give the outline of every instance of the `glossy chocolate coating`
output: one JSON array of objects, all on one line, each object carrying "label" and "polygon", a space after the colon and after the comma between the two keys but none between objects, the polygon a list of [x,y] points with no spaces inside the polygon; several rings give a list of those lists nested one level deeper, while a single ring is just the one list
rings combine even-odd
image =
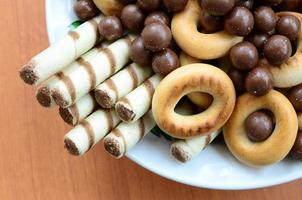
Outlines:
[{"label": "glossy chocolate coating", "polygon": [[164,12],[160,11],[156,11],[148,15],[146,19],[145,20],[145,26],[150,24],[153,23],[160,23],[164,24],[168,26],[170,26],[171,21],[169,16]]},{"label": "glossy chocolate coating", "polygon": [[254,4],[254,0],[235,0],[235,6],[239,6],[244,7],[250,10],[251,9],[252,9]]},{"label": "glossy chocolate coating", "polygon": [[237,68],[232,68],[228,71],[228,75],[232,81],[237,92],[238,93],[240,94],[244,92],[245,90],[245,83],[246,73],[242,71],[235,69]]},{"label": "glossy chocolate coating", "polygon": [[257,67],[248,73],[248,74],[245,81],[246,90],[251,94],[255,96],[262,96],[266,94],[272,89],[273,89],[273,83],[274,85],[273,77],[271,73],[267,68],[263,67]]},{"label": "glossy chocolate coating", "polygon": [[266,140],[272,134],[274,127],[273,120],[269,115],[264,112],[260,111],[257,111],[248,116],[248,117],[245,122],[245,127],[247,135],[250,140],[254,142],[262,142]]},{"label": "glossy chocolate coating", "polygon": [[131,4],[136,2],[136,0],[118,0],[123,4]]},{"label": "glossy chocolate coating", "polygon": [[201,27],[204,32],[211,33],[216,32],[222,29],[223,29],[223,22],[221,17],[214,16],[209,14],[208,12],[204,11],[202,11],[199,20]]},{"label": "glossy chocolate coating", "polygon": [[204,9],[210,14],[214,16],[221,16],[225,15],[233,9],[235,5],[235,0],[202,0],[201,3],[202,8]]},{"label": "glossy chocolate coating", "polygon": [[240,43],[239,43],[232,47],[229,54],[230,60],[234,67],[240,70],[249,70],[253,68],[257,65],[259,57],[258,52],[256,48],[252,43],[245,41]]},{"label": "glossy chocolate coating", "polygon": [[179,67],[180,67],[180,62],[178,57],[175,52],[170,49],[166,49],[166,50],[156,53],[152,61],[152,67],[155,73],[156,73],[162,76],[166,76],[167,75]]},{"label": "glossy chocolate coating", "polygon": [[163,0],[163,3],[165,7],[168,12],[179,12],[183,10],[186,6],[188,2],[188,0]]},{"label": "glossy chocolate coating", "polygon": [[278,6],[280,10],[287,11],[297,11],[300,7],[302,5],[302,1],[300,0],[283,0],[281,4]]},{"label": "glossy chocolate coating", "polygon": [[241,36],[246,36],[253,30],[254,24],[254,18],[252,14],[247,8],[243,7],[235,7],[231,13],[225,18],[225,21],[224,26],[225,30],[231,34]]},{"label": "glossy chocolate coating", "polygon": [[284,16],[279,19],[276,28],[276,30],[278,34],[286,36],[286,37],[292,41],[293,41],[297,38],[299,33],[301,29],[301,24],[298,18],[292,15],[287,15],[289,16]]},{"label": "glossy chocolate coating", "polygon": [[135,4],[129,4],[123,8],[121,15],[121,20],[124,27],[133,32],[138,32],[142,29],[144,24],[145,16],[144,12]]},{"label": "glossy chocolate coating", "polygon": [[74,6],[74,10],[76,14],[79,19],[85,21],[90,19],[97,15],[99,12],[98,8],[95,5],[92,0],[79,0],[81,1],[77,1]]},{"label": "glossy chocolate coating", "polygon": [[152,57],[152,52],[148,50],[144,47],[144,45],[142,37],[137,37],[132,43],[130,49],[130,59],[134,62],[138,64],[145,65],[151,65]]},{"label": "glossy chocolate coating", "polygon": [[302,131],[298,132],[297,137],[293,146],[291,150],[290,155],[294,158],[299,160],[302,161],[302,132],[300,132]]},{"label": "glossy chocolate coating", "polygon": [[99,24],[98,27],[100,35],[104,37],[107,40],[111,41],[116,40],[122,37],[123,33],[123,29],[122,24],[119,18],[114,16],[107,16],[102,19]]},{"label": "glossy chocolate coating", "polygon": [[154,11],[158,9],[160,4],[160,0],[137,0],[137,4],[141,9],[145,11],[150,12]]},{"label": "glossy chocolate coating", "polygon": [[270,64],[275,65],[280,65],[286,62],[290,57],[292,53],[292,48],[290,40],[286,37],[281,35],[275,35],[271,37],[264,46],[264,55]]},{"label": "glossy chocolate coating", "polygon": [[169,46],[171,42],[172,38],[172,34],[170,28],[167,26],[161,23],[153,23],[148,25],[143,29],[142,36],[144,43],[145,47],[150,50],[154,52],[163,50]]},{"label": "glossy chocolate coating", "polygon": [[248,35],[246,39],[248,41],[255,45],[255,46],[258,50],[260,52],[263,50],[264,46],[268,40],[269,39],[269,35],[264,33],[253,33],[249,35]]},{"label": "glossy chocolate coating", "polygon": [[271,7],[265,6],[259,6],[254,12],[255,26],[257,29],[258,30],[263,33],[268,33],[274,30],[275,27],[277,22],[277,17],[275,13],[272,9]]},{"label": "glossy chocolate coating", "polygon": [[262,0],[264,3],[270,6],[274,6],[278,5],[283,1],[281,0]]},{"label": "glossy chocolate coating", "polygon": [[299,85],[298,85],[290,89],[287,95],[288,97],[288,98],[292,104],[294,106],[295,110],[300,111],[298,112],[302,111],[302,84],[301,84]]}]

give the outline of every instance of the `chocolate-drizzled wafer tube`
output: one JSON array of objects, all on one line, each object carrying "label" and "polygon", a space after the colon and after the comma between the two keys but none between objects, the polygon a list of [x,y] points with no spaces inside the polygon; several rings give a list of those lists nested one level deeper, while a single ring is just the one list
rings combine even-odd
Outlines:
[{"label": "chocolate-drizzled wafer tube", "polygon": [[128,36],[113,43],[106,48],[100,51],[95,55],[86,57],[81,59],[78,59],[77,62],[68,67],[69,68],[64,69],[61,75],[61,79],[55,86],[51,92],[54,99],[57,105],[61,107],[65,108],[72,105],[79,99],[93,89],[102,82],[111,76],[122,68],[129,60],[129,56],[130,44],[134,37]]},{"label": "chocolate-drizzled wafer tube", "polygon": [[200,154],[218,135],[220,131],[218,131],[206,136],[201,136],[190,139],[184,140],[179,140],[175,142],[171,145],[170,152],[173,157],[179,161],[185,163],[189,161]]},{"label": "chocolate-drizzled wafer tube", "polygon": [[89,93],[80,99],[73,105],[67,108],[59,108],[59,113],[63,120],[67,123],[74,126],[75,125],[76,125],[79,123],[89,115],[97,108],[97,104],[96,102],[93,94]]},{"label": "chocolate-drizzled wafer tube", "polygon": [[85,154],[88,151],[97,143],[110,132],[113,128],[117,126],[120,121],[115,112],[114,109],[108,110],[100,109],[96,111],[65,135],[64,140],[65,147],[70,154],[78,156]]},{"label": "chocolate-drizzled wafer tube", "polygon": [[111,155],[116,158],[120,158],[123,156],[133,147],[147,134],[151,131],[151,130],[156,124],[153,118],[152,112],[150,111],[134,123],[126,123],[124,122],[120,124],[113,130],[104,138],[104,146],[106,151]]},{"label": "chocolate-drizzled wafer tube", "polygon": [[159,75],[153,75],[152,77],[148,79],[141,85],[116,103],[115,108],[120,119],[126,122],[134,122],[144,115],[150,108],[151,107],[152,99],[155,90],[158,85],[162,79]]},{"label": "chocolate-drizzled wafer tube", "polygon": [[[47,107],[51,107],[56,105],[54,100],[51,94],[51,90],[54,89],[56,84],[63,78],[62,75],[64,75],[65,71],[71,71],[67,68],[66,68],[62,71],[52,76],[46,81],[41,84],[37,90],[36,95],[36,97],[38,101],[42,106]],[[94,56],[99,53],[102,49],[107,47],[111,44],[110,43],[106,41],[104,42],[92,49],[88,52],[82,56],[73,64],[71,66],[77,65],[78,61],[85,60],[90,58]]]},{"label": "chocolate-drizzled wafer tube", "polygon": [[65,68],[80,56],[86,52],[98,43],[101,39],[98,32],[97,25],[104,16],[98,16],[84,23],[78,27],[73,31],[70,32],[64,37],[34,57],[26,64],[21,68],[20,72],[20,76],[26,84],[37,85],[46,80],[51,76]]},{"label": "chocolate-drizzled wafer tube", "polygon": [[128,66],[107,80],[103,83],[96,87],[95,92],[95,97],[98,103],[104,108],[113,108],[118,100],[123,97],[136,88],[143,82],[152,75],[153,72],[150,66],[141,66],[135,63],[133,63]]}]

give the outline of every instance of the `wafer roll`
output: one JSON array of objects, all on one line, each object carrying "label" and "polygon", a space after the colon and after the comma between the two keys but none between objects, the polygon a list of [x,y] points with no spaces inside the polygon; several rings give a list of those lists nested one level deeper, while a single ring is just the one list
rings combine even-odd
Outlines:
[{"label": "wafer roll", "polygon": [[65,135],[64,139],[65,147],[69,152],[70,154],[78,156],[84,154],[88,151],[97,143],[120,122],[120,121],[116,114],[114,110],[105,110],[101,109],[96,111]]},{"label": "wafer roll", "polygon": [[298,113],[298,122],[299,130],[302,131],[302,112]]},{"label": "wafer roll", "polygon": [[121,69],[128,62],[129,58],[129,54],[130,44],[133,37],[126,37],[115,42],[110,45],[106,48],[99,52],[95,55],[91,56],[85,56],[67,68],[62,71],[61,75],[61,79],[55,86],[51,91],[53,97],[57,105],[61,107],[65,108],[73,104],[80,98],[92,90],[98,85],[102,82]]},{"label": "wafer roll", "polygon": [[81,122],[84,119],[89,115],[97,108],[97,104],[96,102],[93,94],[89,93],[80,99],[73,105],[67,108],[59,108],[59,113],[63,120],[67,123],[74,126]]},{"label": "wafer roll", "polygon": [[158,85],[162,79],[159,75],[154,75],[146,81],[140,86],[130,93],[117,102],[115,108],[120,119],[126,122],[134,122],[144,115],[150,108],[151,107],[152,99],[155,90]]},{"label": "wafer roll", "polygon": [[107,80],[103,83],[96,87],[95,92],[95,97],[98,103],[104,108],[113,108],[115,104],[119,99],[123,97],[136,88],[144,81],[152,75],[153,72],[150,66],[141,66],[135,63],[133,63],[127,67],[116,74]]},{"label": "wafer roll", "polygon": [[[55,88],[55,86],[61,79],[62,73],[64,73],[64,69],[63,72],[60,72],[56,74],[51,77],[46,81],[41,84],[37,90],[36,95],[36,97],[38,101],[42,106],[47,107],[51,107],[56,105],[54,100],[51,94],[51,90]],[[84,55],[79,58],[78,61],[84,60],[88,58],[92,57],[99,53],[102,49],[107,47],[111,44],[109,42],[105,41],[96,47],[92,49]],[[68,71],[68,68],[66,68],[65,71]]]},{"label": "wafer roll", "polygon": [[149,112],[137,121],[133,123],[124,123],[124,122],[120,124],[109,134],[104,138],[104,145],[105,149],[108,153],[116,158],[120,158],[123,156],[133,147],[147,134],[151,131],[151,129],[155,127],[156,124],[153,118],[152,112],[150,110]]},{"label": "wafer roll", "polygon": [[220,131],[211,134],[207,136],[201,136],[190,139],[184,140],[179,140],[173,143],[170,150],[172,156],[179,161],[185,163],[189,161],[193,158],[200,154],[202,150],[204,150],[218,135]]},{"label": "wafer roll", "polygon": [[34,57],[25,65],[21,68],[20,72],[20,76],[26,84],[37,85],[46,80],[51,76],[65,68],[80,56],[86,52],[90,49],[97,43],[101,40],[98,32],[97,25],[104,16],[98,16],[84,23],[57,42],[52,45]]}]

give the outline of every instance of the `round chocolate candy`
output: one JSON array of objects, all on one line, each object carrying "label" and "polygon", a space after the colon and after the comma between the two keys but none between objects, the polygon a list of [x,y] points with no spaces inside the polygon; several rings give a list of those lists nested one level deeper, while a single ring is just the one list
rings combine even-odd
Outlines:
[{"label": "round chocolate candy", "polygon": [[150,50],[154,52],[163,50],[169,46],[171,42],[172,38],[172,34],[170,28],[167,26],[161,23],[153,23],[148,25],[143,29],[142,36],[144,43],[145,47]]},{"label": "round chocolate candy", "polygon": [[281,3],[283,1],[281,0],[263,0],[264,3],[270,6],[275,6]]},{"label": "round chocolate candy", "polygon": [[281,35],[275,35],[271,37],[264,46],[264,55],[270,64],[275,65],[280,65],[286,62],[290,57],[292,53],[292,48],[290,40],[286,37]]},{"label": "round chocolate candy", "polygon": [[236,69],[236,68],[232,68],[228,71],[228,75],[232,81],[236,90],[239,94],[243,93],[245,90],[245,83],[246,73],[242,71]]},{"label": "round chocolate candy", "polygon": [[160,23],[164,24],[168,26],[170,26],[170,23],[171,21],[169,17],[165,12],[160,11],[156,11],[148,15],[146,19],[145,20],[145,26],[150,24],[153,23]]},{"label": "round chocolate candy", "polygon": [[95,5],[92,0],[80,0],[75,3],[74,8],[75,13],[79,19],[85,21],[90,19],[97,15],[99,12],[98,8]]},{"label": "round chocolate candy", "polygon": [[166,50],[158,52],[157,52],[153,58],[152,63],[152,67],[154,72],[162,76],[166,76],[167,75],[176,69],[180,67],[180,62],[178,57],[175,52],[170,49],[166,49]]},{"label": "round chocolate candy", "polygon": [[290,152],[290,155],[294,158],[298,160],[302,161],[302,133],[300,130],[297,135],[297,137],[293,146]]},{"label": "round chocolate candy", "polygon": [[114,16],[105,16],[100,22],[98,26],[98,28],[100,35],[104,37],[105,39],[110,41],[115,40],[116,40],[122,37],[123,33],[123,29],[122,24],[119,18]]},{"label": "round chocolate candy", "polygon": [[199,20],[202,30],[208,33],[211,33],[216,32],[222,29],[223,29],[223,22],[221,17],[210,15],[208,12],[204,11],[202,11]]},{"label": "round chocolate candy", "polygon": [[233,9],[235,5],[235,0],[202,0],[201,2],[201,6],[210,14],[216,16],[221,16],[225,15]]},{"label": "round chocolate candy", "polygon": [[302,5],[302,1],[300,0],[284,0],[280,3],[282,4],[279,4],[278,8],[281,10],[286,11],[297,11],[300,7]]},{"label": "round chocolate candy", "polygon": [[188,0],[163,0],[164,5],[168,12],[179,12],[183,10],[186,6],[188,2]]},{"label": "round chocolate candy", "polygon": [[118,0],[123,4],[131,4],[136,2],[136,0]]},{"label": "round chocolate candy", "polygon": [[255,96],[262,96],[266,94],[272,89],[273,89],[273,77],[271,73],[267,68],[263,67],[258,67],[249,72],[246,78],[245,83],[246,90],[251,94]]},{"label": "round chocolate candy", "polygon": [[230,60],[234,67],[240,70],[249,70],[253,68],[257,65],[259,57],[258,52],[256,48],[252,43],[245,41],[240,43],[239,43],[232,47],[229,54]]},{"label": "round chocolate candy", "polygon": [[249,9],[249,10],[253,8],[254,0],[235,0],[235,6],[245,7],[245,8]]},{"label": "round chocolate candy", "polygon": [[279,19],[277,24],[276,29],[278,34],[286,36],[286,37],[292,41],[294,41],[297,37],[299,33],[301,28],[301,24],[298,18],[292,15],[286,15],[288,16],[284,16]]},{"label": "round chocolate candy", "polygon": [[129,4],[123,8],[121,15],[121,20],[124,27],[131,31],[135,32],[139,32],[143,28],[145,17],[145,15],[143,11],[135,4]]},{"label": "round chocolate candy", "polygon": [[152,52],[146,49],[144,45],[142,37],[137,37],[132,43],[130,49],[130,59],[134,62],[138,64],[145,65],[150,65],[152,60]]},{"label": "round chocolate candy", "polygon": [[288,98],[292,104],[294,106],[295,110],[300,111],[298,112],[302,111],[302,84],[301,84],[299,85],[298,85],[290,89],[287,96],[288,96]]},{"label": "round chocolate candy", "polygon": [[268,33],[274,30],[275,27],[277,22],[277,18],[275,12],[273,11],[271,7],[265,6],[259,6],[254,12],[255,27],[261,32],[266,33]]},{"label": "round chocolate candy", "polygon": [[269,39],[269,35],[264,33],[251,33],[253,34],[249,34],[246,39],[248,41],[255,45],[255,46],[258,50],[260,52],[263,50],[264,46],[268,40]]},{"label": "round chocolate candy", "polygon": [[250,140],[254,142],[262,142],[269,138],[273,132],[274,126],[272,117],[267,114],[267,113],[260,111],[256,111],[248,116],[248,117],[245,121],[245,127],[247,135]]},{"label": "round chocolate candy", "polygon": [[246,36],[253,30],[254,24],[254,18],[252,13],[247,8],[243,7],[235,7],[231,13],[225,18],[225,22],[224,26],[225,30],[231,34],[239,36]]},{"label": "round chocolate candy", "polygon": [[137,0],[137,4],[141,9],[145,11],[150,12],[157,10],[160,4],[160,0]]}]

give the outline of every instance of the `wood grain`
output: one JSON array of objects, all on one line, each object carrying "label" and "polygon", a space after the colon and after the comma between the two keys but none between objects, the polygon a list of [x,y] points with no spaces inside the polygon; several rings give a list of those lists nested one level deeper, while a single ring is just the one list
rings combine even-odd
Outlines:
[{"label": "wood grain", "polygon": [[77,158],[68,155],[63,148],[62,141],[63,134],[70,128],[58,117],[56,109],[48,110],[40,107],[34,97],[35,89],[24,85],[18,76],[18,70],[29,58],[48,45],[44,17],[44,0],[0,0],[1,19],[0,24],[0,64],[1,68],[0,87],[1,102],[0,107],[0,199],[7,200],[38,200],[42,199],[51,200],[77,200],[88,199],[92,200],[103,199],[111,200],[136,199],[143,199],[147,200],[160,199],[170,200],[175,199],[184,199],[188,200],[199,199],[239,199],[260,199],[264,200],[299,199],[302,194],[301,186],[302,180],[271,188],[251,191],[219,191],[199,189],[172,182],[147,171],[126,159],[116,161],[103,152],[102,145],[99,145],[85,157]]}]

